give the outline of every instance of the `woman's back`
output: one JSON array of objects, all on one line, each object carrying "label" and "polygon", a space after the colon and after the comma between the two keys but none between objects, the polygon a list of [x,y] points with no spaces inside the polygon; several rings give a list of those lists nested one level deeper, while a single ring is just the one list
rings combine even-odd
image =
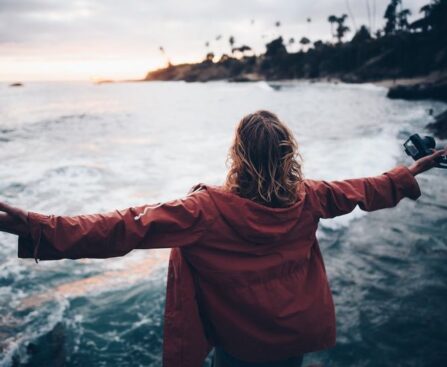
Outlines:
[{"label": "woman's back", "polygon": [[287,208],[271,208],[240,197],[216,187],[205,187],[203,191],[196,194],[206,216],[210,218],[210,224],[198,244],[181,250],[196,275],[196,286],[199,290],[199,302],[207,329],[213,342],[240,359],[248,361],[263,361],[295,356],[301,352],[331,347],[335,341],[335,320],[332,300],[316,238],[318,218],[312,211],[312,204],[307,193],[303,190],[297,203]]}]

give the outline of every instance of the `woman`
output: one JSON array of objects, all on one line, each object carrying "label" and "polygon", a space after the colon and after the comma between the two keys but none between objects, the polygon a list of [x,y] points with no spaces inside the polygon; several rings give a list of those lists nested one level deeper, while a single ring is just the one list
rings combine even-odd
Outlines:
[{"label": "woman", "polygon": [[231,165],[224,186],[196,185],[185,198],[154,205],[145,205],[103,214],[72,216],[55,216],[29,212],[1,203],[0,230],[19,235],[18,257],[44,260],[120,257],[135,249],[172,248],[169,264],[164,329],[163,364],[169,367],[200,367],[211,348],[215,347],[214,366],[300,366],[305,353],[335,346],[335,311],[322,257],[316,237],[319,218],[330,218],[351,212],[358,204],[363,210],[370,211],[394,206],[403,198],[417,199],[421,194],[414,176],[433,167],[437,158],[447,151],[438,151],[414,163],[409,167],[399,166],[379,176],[330,182],[303,179],[296,142],[290,130],[273,114],[267,111],[258,111],[243,118],[239,124],[229,155]]}]

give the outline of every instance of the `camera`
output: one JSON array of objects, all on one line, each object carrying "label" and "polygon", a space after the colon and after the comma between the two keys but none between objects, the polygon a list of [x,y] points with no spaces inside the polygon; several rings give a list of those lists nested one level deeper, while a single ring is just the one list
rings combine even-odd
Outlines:
[{"label": "camera", "polygon": [[[415,160],[417,160],[423,157],[430,155],[436,147],[436,143],[434,138],[429,136],[422,137],[418,134],[413,134],[408,138],[404,144],[405,152]],[[436,159],[436,167],[443,168],[447,168],[447,156],[442,156]]]}]

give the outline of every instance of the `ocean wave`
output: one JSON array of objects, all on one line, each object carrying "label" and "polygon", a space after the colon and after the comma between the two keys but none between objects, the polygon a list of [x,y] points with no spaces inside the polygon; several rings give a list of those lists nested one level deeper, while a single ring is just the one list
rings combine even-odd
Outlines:
[{"label": "ocean wave", "polygon": [[64,299],[58,299],[49,307],[44,310],[40,309],[33,311],[26,316],[26,319],[31,322],[26,326],[24,331],[6,338],[2,347],[2,356],[0,356],[0,367],[11,367],[18,361],[23,364],[27,362],[29,358],[27,351],[28,344],[36,339],[52,330],[57,324],[63,320],[63,315],[69,304],[68,300]]},{"label": "ocean wave", "polygon": [[269,91],[275,91],[278,89],[275,89],[272,85],[265,81],[260,81],[255,83],[256,87],[262,90]]}]

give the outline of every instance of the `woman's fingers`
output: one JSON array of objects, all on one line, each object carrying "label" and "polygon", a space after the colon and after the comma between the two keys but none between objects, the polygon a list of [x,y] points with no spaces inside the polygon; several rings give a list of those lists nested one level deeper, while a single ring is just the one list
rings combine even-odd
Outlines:
[{"label": "woman's fingers", "polygon": [[13,207],[12,207],[9,205],[3,202],[0,202],[0,211],[2,211],[13,215]]},{"label": "woman's fingers", "polygon": [[427,156],[427,162],[434,166],[438,163],[437,159],[447,154],[447,149],[445,148],[443,149],[442,149],[434,151],[434,153],[429,156]]},{"label": "woman's fingers", "polygon": [[2,212],[0,212],[0,223],[4,223],[10,221],[11,219],[11,218],[10,214]]},{"label": "woman's fingers", "polygon": [[438,150],[434,150],[433,153],[420,159],[416,161],[416,164],[418,168],[417,171],[420,173],[428,170],[434,167],[436,167],[437,163],[437,159],[442,156],[447,155],[447,148],[446,148]]},{"label": "woman's fingers", "polygon": [[447,154],[447,147],[444,147],[446,148],[434,151],[435,152],[428,157],[436,158]]},{"label": "woman's fingers", "polygon": [[25,211],[19,208],[17,208],[3,202],[0,202],[0,211],[4,212],[14,217],[18,217],[19,219],[25,223],[28,223],[28,218],[27,220],[28,213]]}]

